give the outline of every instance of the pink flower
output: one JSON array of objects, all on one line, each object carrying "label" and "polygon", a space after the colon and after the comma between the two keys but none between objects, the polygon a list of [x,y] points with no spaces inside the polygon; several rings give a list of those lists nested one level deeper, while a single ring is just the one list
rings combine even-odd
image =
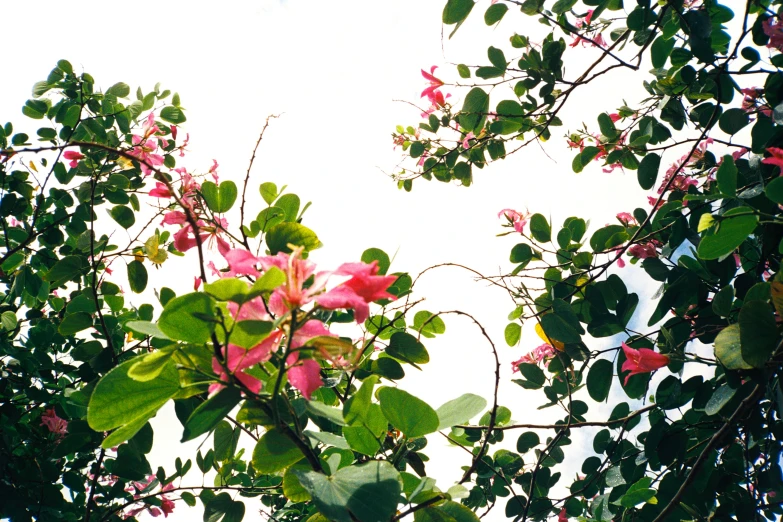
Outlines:
[{"label": "pink flower", "polygon": [[470,148],[469,140],[475,138],[475,136],[473,132],[468,132],[464,137],[462,141],[462,146],[465,150]]},{"label": "pink flower", "polygon": [[222,274],[222,277],[234,277],[238,275],[249,275],[257,278],[261,275],[256,266],[260,263],[260,258],[254,255],[250,252],[242,248],[228,250],[224,256],[229,265],[229,272]]},{"label": "pink flower", "polygon": [[171,125],[170,128],[171,135],[173,140],[176,140],[178,132],[178,127],[175,125]]},{"label": "pink flower", "polygon": [[[122,514],[123,518],[128,518],[133,517],[146,510],[152,517],[158,517],[161,513],[166,517],[173,512],[175,505],[174,501],[168,497],[165,493],[174,489],[174,485],[170,483],[164,486],[160,489],[160,493],[156,495],[161,502],[160,508],[146,504],[143,504]],[[157,478],[151,474],[146,482],[134,482],[124,490],[129,493],[133,493],[133,499],[139,499],[143,496],[148,496],[152,490],[152,485],[157,482]]]},{"label": "pink flower", "polygon": [[532,351],[516,361],[512,362],[512,371],[515,373],[519,371],[518,366],[523,363],[530,364],[538,364],[552,357],[556,354],[556,349],[547,343],[544,343],[536,348]]},{"label": "pink flower", "polygon": [[201,285],[202,281],[201,277],[199,276],[194,276],[194,286],[193,284],[194,291],[198,291]]},{"label": "pink flower", "polygon": [[54,408],[48,408],[41,416],[41,426],[45,426],[52,433],[57,434],[60,439],[64,437],[67,432],[68,422],[57,415]]},{"label": "pink flower", "polygon": [[617,267],[621,269],[625,267],[626,265],[625,261],[623,260],[621,256],[616,257],[616,261]]},{"label": "pink flower", "polygon": [[301,392],[305,399],[310,400],[312,393],[324,384],[320,376],[320,366],[318,362],[313,359],[306,359],[299,362],[299,352],[293,352],[287,357],[286,362],[289,366],[288,371],[288,379],[290,384],[295,388]]},{"label": "pink flower", "polygon": [[783,149],[775,147],[770,147],[765,150],[772,156],[766,157],[762,160],[762,163],[774,165],[783,168]]},{"label": "pink flower", "polygon": [[512,209],[504,209],[499,212],[498,217],[504,216],[517,232],[522,233],[525,226],[530,215],[531,214],[527,211],[523,213]]},{"label": "pink flower", "polygon": [[209,172],[212,176],[216,184],[219,182],[219,177],[217,173],[217,169],[219,165],[217,161],[213,159],[213,165],[210,167]]},{"label": "pink flower", "polygon": [[627,384],[629,378],[633,375],[643,373],[649,373],[668,365],[670,361],[669,357],[647,348],[633,349],[623,342],[622,347],[626,357],[626,360],[621,367],[621,371],[631,371],[625,378],[624,384]]},{"label": "pink flower", "polygon": [[71,168],[77,168],[79,160],[83,159],[86,157],[78,151],[69,150],[62,153],[65,160],[70,160],[70,164],[69,164]]},{"label": "pink flower", "polygon": [[767,45],[768,48],[774,48],[779,51],[783,50],[783,23],[779,20],[773,24],[773,19],[769,18],[762,23],[762,27],[763,31],[770,39]]},{"label": "pink flower", "polygon": [[652,241],[644,244],[635,244],[630,247],[627,251],[629,255],[638,259],[654,258],[658,258],[658,253],[656,248],[656,244]]},{"label": "pink flower", "polygon": [[[216,222],[221,226],[208,226],[203,220],[198,220],[197,224],[199,228],[199,235],[202,245],[206,244],[209,246],[216,241],[218,251],[224,256],[231,248],[228,242],[220,236],[228,224],[223,218],[215,218]],[[173,234],[175,247],[181,252],[185,252],[198,244],[191,225],[186,221],[181,229]],[[166,220],[169,215],[180,211],[173,211],[164,216],[164,223],[169,224]],[[178,219],[180,216],[175,215],[173,219]]]},{"label": "pink flower", "polygon": [[617,113],[611,113],[613,114],[609,114],[609,116],[612,122],[616,122],[615,123],[621,119],[620,115]]},{"label": "pink flower", "polygon": [[[142,135],[132,135],[132,141],[133,149],[128,153],[139,160],[142,173],[146,176],[152,172],[151,167],[156,167],[162,165],[164,161],[163,157],[155,153],[158,148],[158,141],[154,136],[161,131],[155,123],[154,113],[150,112],[142,127]],[[167,144],[166,140],[162,140],[163,146]]]},{"label": "pink flower", "polygon": [[335,273],[337,275],[352,276],[349,280],[326,293],[316,297],[316,302],[325,309],[354,308],[356,323],[363,323],[369,315],[369,303],[384,299],[395,299],[395,296],[387,292],[388,287],[396,281],[397,277],[392,275],[386,276],[376,275],[378,271],[377,260],[369,264],[363,263],[348,263],[341,265]]},{"label": "pink flower", "polygon": [[558,521],[556,522],[567,522],[568,518],[567,513],[565,508],[562,508],[558,516]]},{"label": "pink flower", "polygon": [[270,297],[269,304],[270,310],[277,315],[282,315],[291,310],[299,308],[313,300],[315,296],[323,291],[329,276],[329,272],[320,272],[315,275],[313,284],[308,288],[303,287],[304,283],[315,271],[315,264],[310,261],[300,258],[304,248],[299,247],[290,254],[279,253],[275,256],[262,257],[258,259],[265,271],[274,266],[286,272],[286,282],[275,290]]},{"label": "pink flower", "polygon": [[150,190],[149,194],[151,197],[164,198],[170,198],[173,196],[169,190],[168,186],[164,183],[160,182],[156,182],[156,187]]},{"label": "pink flower", "polygon": [[421,70],[421,73],[424,78],[429,81],[429,86],[422,91],[421,97],[426,97],[431,100],[434,94],[438,88],[444,85],[444,82],[438,78],[433,75],[438,66],[432,66],[429,74],[425,70]]},{"label": "pink flower", "polygon": [[584,26],[589,26],[594,12],[594,10],[590,9],[592,10],[588,10],[587,14],[585,17],[581,18],[577,18],[575,24],[577,28],[581,28]]},{"label": "pink flower", "polygon": [[637,223],[633,215],[627,212],[622,212],[617,214],[617,219],[626,227],[638,224]]}]

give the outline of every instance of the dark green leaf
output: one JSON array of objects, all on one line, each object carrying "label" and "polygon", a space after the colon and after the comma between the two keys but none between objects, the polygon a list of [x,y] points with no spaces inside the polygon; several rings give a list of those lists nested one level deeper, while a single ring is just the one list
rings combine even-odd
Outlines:
[{"label": "dark green leaf", "polygon": [[167,106],[162,109],[160,113],[160,117],[165,121],[169,123],[175,124],[179,124],[183,123],[187,120],[181,108],[174,106]]},{"label": "dark green leaf", "polygon": [[214,322],[204,320],[203,316],[213,316],[215,303],[211,297],[203,293],[193,293],[174,298],[168,302],[163,311],[158,322],[158,326],[163,333],[173,339],[199,344],[204,343],[209,339],[215,328]]},{"label": "dark green leaf", "polygon": [[588,373],[586,382],[588,391],[592,399],[598,402],[602,402],[606,400],[610,391],[613,378],[613,367],[610,361],[604,359],[600,359],[593,362]]},{"label": "dark green leaf", "polygon": [[148,282],[148,274],[145,266],[140,261],[134,260],[129,263],[127,269],[129,284],[131,290],[135,293],[140,293],[145,290]]},{"label": "dark green leaf", "polygon": [[211,397],[197,407],[189,417],[185,423],[183,435],[181,442],[186,442],[212,430],[239,402],[241,398],[241,394],[238,388],[232,387],[226,387],[221,390],[215,395]]},{"label": "dark green leaf", "polygon": [[377,393],[383,413],[392,425],[404,433],[409,438],[419,437],[437,431],[439,423],[438,415],[430,406],[423,401],[400,389],[387,387],[383,387]]},{"label": "dark green leaf", "polygon": [[641,160],[637,173],[638,181],[642,189],[647,190],[651,189],[655,184],[659,169],[661,159],[659,155],[654,153],[650,153]]}]

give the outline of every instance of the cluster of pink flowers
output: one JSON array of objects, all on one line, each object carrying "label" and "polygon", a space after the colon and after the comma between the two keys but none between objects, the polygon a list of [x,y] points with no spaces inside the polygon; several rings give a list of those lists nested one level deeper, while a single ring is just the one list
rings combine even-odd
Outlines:
[{"label": "cluster of pink flowers", "polygon": [[773,48],[783,52],[783,22],[779,19],[773,23],[773,18],[769,18],[762,23],[762,28],[764,32],[770,39],[767,45],[768,48]]},{"label": "cluster of pink flowers", "polygon": [[160,154],[156,154],[160,141],[160,145],[163,149],[169,144],[166,139],[159,136],[162,132],[155,122],[155,115],[151,112],[145,121],[142,127],[142,135],[132,135],[132,142],[133,147],[130,154],[139,160],[142,173],[146,176],[152,173],[150,166],[157,167],[164,164],[164,158]]},{"label": "cluster of pink flowers", "polygon": [[421,116],[425,117],[446,105],[446,98],[451,97],[450,93],[445,95],[440,91],[440,87],[444,86],[444,82],[433,75],[438,66],[432,66],[429,73],[421,69],[422,76],[429,82],[429,86],[422,91],[421,97],[425,97],[429,100],[431,104],[430,108],[423,112]]},{"label": "cluster of pink flowers", "polygon": [[750,113],[758,112],[768,117],[772,118],[772,109],[766,104],[759,104],[758,98],[764,94],[764,89],[757,87],[741,89],[741,91],[744,95],[742,106],[743,111]]},{"label": "cluster of pink flowers", "polygon": [[511,209],[504,209],[499,212],[498,217],[504,217],[508,222],[517,232],[522,233],[525,225],[530,216],[530,211],[521,212]]},{"label": "cluster of pink flowers", "polygon": [[[397,277],[378,275],[377,263],[345,263],[333,272],[316,272],[314,263],[301,257],[302,249],[298,248],[292,254],[280,253],[274,256],[255,256],[244,249],[233,249],[224,254],[229,266],[228,272],[217,272],[223,277],[240,275],[260,276],[262,272],[274,267],[286,273],[286,281],[273,291],[267,303],[259,297],[241,306],[230,303],[228,308],[235,320],[253,320],[272,321],[274,316],[279,319],[311,303],[328,310],[353,309],[357,323],[363,323],[369,315],[369,303],[384,299],[395,299],[387,290]],[[320,375],[320,364],[312,358],[302,359],[300,348],[313,338],[322,336],[335,337],[320,320],[311,319],[300,325],[285,321],[262,342],[248,350],[230,343],[223,351],[224,364],[213,358],[213,369],[222,381],[227,381],[230,373],[252,392],[258,393],[263,383],[245,371],[259,363],[267,361],[286,339],[291,350],[286,360],[289,383],[307,398],[323,384]],[[346,366],[346,362],[341,356],[335,357],[324,350],[318,354],[335,366]],[[341,276],[349,279],[327,291],[326,284],[331,276]],[[220,390],[224,385],[220,381],[210,387],[210,394]],[[313,283],[305,289],[304,283],[313,276]]]},{"label": "cluster of pink flowers", "polygon": [[[698,185],[698,180],[690,176],[682,174],[684,168],[692,165],[703,159],[707,146],[714,142],[710,137],[704,141],[700,142],[692,154],[686,154],[672,164],[668,169],[657,192],[662,195],[667,186],[671,189],[687,192],[689,187]],[[669,181],[674,177],[674,179],[669,186]]]},{"label": "cluster of pink flowers", "polygon": [[556,354],[555,348],[548,343],[544,343],[533,350],[516,361],[512,362],[512,372],[519,372],[518,366],[523,363],[530,364],[538,364],[551,358]]},{"label": "cluster of pink flowers", "polygon": [[[602,48],[606,48],[607,44],[603,38],[601,32],[589,39],[586,39],[579,34],[570,45],[571,47],[575,47],[580,44],[584,46],[597,46]],[[582,18],[577,18],[575,25],[579,29],[590,26],[594,10],[589,10],[586,16]]]},{"label": "cluster of pink flowers", "polygon": [[63,152],[63,158],[70,161],[69,166],[72,168],[77,168],[79,161],[85,158],[84,155],[77,151],[72,150],[68,150]]},{"label": "cluster of pink flowers", "polygon": [[[198,216],[202,209],[198,206],[197,193],[201,187],[192,175],[184,168],[178,168],[173,170],[180,175],[180,192],[179,203],[189,209],[196,217],[196,223],[198,227],[198,234],[202,244],[216,243],[218,251],[224,255],[230,250],[231,246],[222,236],[229,225],[224,217],[214,216],[208,222]],[[182,228],[173,235],[175,247],[182,253],[198,245],[196,234],[187,218],[186,213],[180,210],[171,210],[165,214],[161,223],[163,225],[178,225]],[[150,196],[160,198],[170,198],[174,196],[166,183],[156,182],[156,187],[149,192]],[[220,180],[217,173],[218,163],[214,159],[213,164],[209,171],[215,181]],[[195,285],[197,289],[201,281],[197,278]]]},{"label": "cluster of pink flowers", "polygon": [[[144,504],[129,510],[123,514],[123,518],[127,518],[134,517],[140,513],[146,511],[155,518],[162,514],[166,517],[173,512],[175,505],[174,501],[166,496],[165,492],[173,490],[174,488],[173,484],[169,483],[162,487],[159,494],[157,495],[161,503],[160,507]],[[133,499],[138,499],[143,496],[149,495],[154,487],[157,483],[157,478],[151,474],[145,482],[134,482],[127,487],[126,491],[133,494]]]},{"label": "cluster of pink flowers", "polygon": [[57,415],[54,408],[48,408],[41,416],[41,426],[45,426],[50,432],[56,434],[60,440],[65,436],[67,432],[68,422]]},{"label": "cluster of pink flowers", "polygon": [[635,244],[628,248],[627,252],[631,256],[638,259],[654,258],[658,258],[658,252],[657,250],[658,242],[654,240],[650,240],[649,242]]}]

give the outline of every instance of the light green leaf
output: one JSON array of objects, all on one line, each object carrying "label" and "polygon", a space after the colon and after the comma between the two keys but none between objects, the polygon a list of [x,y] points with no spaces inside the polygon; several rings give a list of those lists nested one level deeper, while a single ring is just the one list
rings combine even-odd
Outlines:
[{"label": "light green leaf", "polygon": [[439,424],[439,418],[434,409],[420,399],[398,388],[382,387],[377,393],[382,411],[384,415],[394,427],[401,431],[409,438],[416,438],[437,431]]},{"label": "light green leaf", "polygon": [[439,420],[438,430],[442,430],[458,424],[466,423],[485,409],[487,405],[487,401],[478,395],[467,393],[457,398],[447,402],[436,410]]},{"label": "light green leaf", "polygon": [[204,316],[213,317],[215,304],[212,298],[204,293],[190,293],[170,300],[165,306],[157,325],[163,333],[173,339],[199,344],[206,342],[214,331],[215,322],[204,320]]}]

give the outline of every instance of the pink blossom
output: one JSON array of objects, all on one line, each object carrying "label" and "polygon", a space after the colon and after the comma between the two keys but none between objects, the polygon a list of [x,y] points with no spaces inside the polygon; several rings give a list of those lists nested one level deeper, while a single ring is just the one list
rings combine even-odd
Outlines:
[{"label": "pink blossom", "polygon": [[261,275],[256,266],[260,263],[259,257],[255,256],[250,252],[242,248],[228,250],[224,256],[229,265],[229,272],[222,277],[234,277],[237,275],[247,275],[257,277]]},{"label": "pink blossom", "polygon": [[779,51],[783,50],[783,23],[779,20],[773,24],[773,18],[769,18],[762,23],[762,27],[763,31],[770,39],[767,45],[768,48],[774,48]]},{"label": "pink blossom", "polygon": [[269,300],[269,308],[277,315],[282,315],[289,310],[299,308],[313,300],[315,296],[323,291],[329,276],[329,272],[320,272],[316,274],[313,284],[308,288],[303,287],[305,282],[315,271],[315,264],[310,261],[300,258],[304,248],[299,247],[290,254],[279,253],[275,256],[260,257],[259,261],[265,271],[274,266],[286,272],[286,282],[275,290]]},{"label": "pink blossom", "polygon": [[621,269],[625,267],[626,265],[625,261],[623,260],[621,256],[616,257],[616,261],[617,267]]},{"label": "pink blossom", "polygon": [[429,86],[422,91],[421,97],[426,97],[431,99],[434,92],[440,87],[444,85],[444,82],[438,78],[434,76],[434,72],[439,67],[435,66],[431,66],[430,73],[428,73],[422,69],[421,73],[424,78],[429,81]]},{"label": "pink blossom", "polygon": [[742,157],[744,155],[749,152],[749,149],[745,148],[746,147],[741,147],[741,148],[737,150],[732,153],[732,156],[735,161]]},{"label": "pink blossom", "polygon": [[770,147],[765,150],[771,155],[762,159],[762,163],[774,165],[783,168],[783,148]]},{"label": "pink blossom", "polygon": [[310,400],[312,393],[324,384],[320,376],[320,366],[318,362],[312,359],[307,359],[299,361],[299,352],[293,352],[287,357],[286,362],[289,366],[288,373],[288,379],[290,384],[295,388],[301,392],[305,399]]},{"label": "pink blossom", "polygon": [[[220,226],[209,225],[202,220],[198,220],[197,224],[199,228],[199,235],[202,245],[210,246],[215,242],[219,252],[224,256],[231,248],[227,241],[220,236],[227,226],[226,220],[221,218],[215,218],[216,223]],[[175,247],[182,253],[198,245],[194,232],[189,222],[185,222],[182,228],[173,235]],[[163,219],[165,223],[168,215],[178,211],[172,211]]]},{"label": "pink blossom", "polygon": [[176,140],[178,132],[178,127],[175,125],[171,125],[170,128],[171,135],[173,140]]},{"label": "pink blossom", "polygon": [[556,522],[567,522],[568,518],[567,513],[565,508],[562,508],[558,515],[558,521]]},{"label": "pink blossom", "polygon": [[618,162],[615,163],[609,164],[609,165],[601,170],[605,173],[610,173],[619,168],[624,171],[622,163]]},{"label": "pink blossom", "polygon": [[202,281],[201,277],[199,276],[194,276],[194,286],[193,284],[194,291],[198,291],[201,285]]},{"label": "pink blossom", "polygon": [[656,248],[656,244],[652,241],[642,244],[635,244],[630,247],[627,251],[629,255],[638,259],[654,258],[658,258],[658,253]]},{"label": "pink blossom", "polygon": [[369,303],[384,299],[395,299],[395,296],[387,292],[388,287],[396,281],[397,277],[392,275],[387,276],[377,275],[378,271],[377,260],[369,264],[363,263],[348,263],[341,265],[335,273],[337,275],[352,276],[349,280],[326,293],[317,297],[316,302],[321,306],[327,309],[348,308],[354,309],[356,321],[362,324],[369,315]]},{"label": "pink blossom", "polygon": [[62,153],[65,160],[70,160],[69,164],[71,168],[77,168],[79,160],[83,159],[86,157],[78,151],[69,150]]},{"label": "pink blossom", "polygon": [[529,211],[521,212],[511,209],[504,209],[499,212],[498,217],[504,216],[517,232],[522,233],[524,227],[527,223],[528,218],[530,217]]},{"label": "pink blossom", "polygon": [[[136,508],[131,509],[121,515],[125,518],[133,517],[146,510],[152,517],[158,517],[161,513],[166,517],[173,512],[175,505],[174,501],[168,497],[165,493],[174,489],[174,485],[170,483],[163,486],[160,490],[160,494],[156,495],[161,502],[160,508],[151,505],[143,504]],[[133,493],[133,498],[138,499],[151,493],[153,484],[157,483],[157,478],[151,474],[146,482],[134,482],[125,489],[129,493]]]},{"label": "pink blossom", "polygon": [[470,148],[469,140],[475,138],[475,136],[473,132],[468,132],[464,137],[462,141],[462,146],[465,150]]},{"label": "pink blossom", "polygon": [[218,162],[214,159],[213,160],[213,165],[210,167],[209,172],[212,176],[216,184],[217,183],[219,182],[219,177],[217,173],[217,169],[219,166]]},{"label": "pink blossom", "polygon": [[625,227],[635,225],[638,223],[637,222],[633,215],[627,212],[622,212],[617,214],[617,218]]},{"label": "pink blossom", "polygon": [[426,149],[422,154],[418,162],[417,161],[417,166],[423,166],[427,157],[429,157],[429,153]]},{"label": "pink blossom", "polygon": [[544,343],[518,360],[513,362],[512,363],[512,371],[517,373],[519,364],[537,364],[550,358],[556,354],[556,350],[548,343]]},{"label": "pink blossom", "polygon": [[48,408],[41,416],[41,426],[45,426],[50,432],[58,435],[58,438],[63,438],[67,432],[68,422],[57,415],[54,408]]},{"label": "pink blossom", "polygon": [[161,225],[182,225],[187,223],[187,218],[185,214],[180,210],[167,212],[164,216]]},{"label": "pink blossom", "polygon": [[621,119],[621,116],[617,113],[610,113],[609,116],[612,122],[616,122],[615,123]]},{"label": "pink blossom", "polygon": [[150,190],[149,194],[151,197],[164,198],[170,198],[173,196],[169,190],[168,186],[164,183],[160,182],[156,182],[156,187]]},{"label": "pink blossom", "polygon": [[150,174],[152,171],[150,167],[156,167],[162,165],[164,161],[163,157],[155,153],[158,148],[158,141],[154,136],[161,131],[155,123],[154,113],[150,112],[142,127],[142,135],[132,135],[132,142],[133,147],[129,154],[139,159],[141,171],[145,176]]},{"label": "pink blossom", "polygon": [[647,348],[633,349],[623,342],[622,347],[626,357],[626,360],[621,367],[621,371],[631,371],[625,378],[624,384],[627,384],[629,378],[633,375],[643,373],[649,373],[668,365],[670,361],[669,357]]},{"label": "pink blossom", "polygon": [[7,217],[7,225],[11,227],[23,227],[23,223],[12,216]]}]

